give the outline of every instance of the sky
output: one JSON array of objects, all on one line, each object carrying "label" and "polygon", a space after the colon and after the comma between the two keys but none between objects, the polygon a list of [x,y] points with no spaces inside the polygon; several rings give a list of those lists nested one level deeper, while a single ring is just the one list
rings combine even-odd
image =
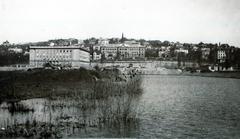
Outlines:
[{"label": "sky", "polygon": [[210,43],[227,43],[235,46],[240,47],[240,0],[0,0],[0,43],[7,40],[11,43],[17,43],[43,41],[51,39],[70,38],[84,39],[92,37],[102,38],[121,37],[122,31],[126,37],[129,38],[152,40],[158,40],[178,41],[184,43],[197,43],[201,42]]}]

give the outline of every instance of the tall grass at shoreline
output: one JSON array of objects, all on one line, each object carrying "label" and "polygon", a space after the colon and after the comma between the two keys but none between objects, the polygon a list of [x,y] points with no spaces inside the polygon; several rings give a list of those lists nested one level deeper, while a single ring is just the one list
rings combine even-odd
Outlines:
[{"label": "tall grass at shoreline", "polygon": [[[138,120],[137,113],[138,103],[142,93],[141,84],[141,76],[136,76],[133,78],[131,77],[124,81],[116,81],[118,75],[115,73],[107,74],[109,73],[102,74],[103,79],[98,77],[98,73],[92,72],[93,73],[86,71],[91,74],[78,76],[85,76],[89,77],[88,80],[83,81],[76,78],[78,77],[73,77],[71,80],[76,82],[68,82],[64,83],[60,82],[56,83],[41,83],[37,88],[37,96],[45,98],[47,103],[44,104],[44,109],[49,118],[45,121],[39,121],[33,118],[28,120],[24,123],[20,123],[14,122],[14,126],[9,126],[4,134],[1,135],[6,136],[14,135],[18,136],[46,136],[53,137],[61,136],[62,132],[59,128],[65,128],[63,129],[74,128],[80,128],[97,127],[95,128],[110,126],[118,126],[118,128],[123,128],[127,126],[134,125],[138,124]],[[77,109],[78,113],[75,115],[73,115],[61,112],[61,110],[69,109],[73,109]],[[20,133],[16,128],[21,128],[24,132]],[[41,133],[32,133],[37,130],[40,130]],[[71,74],[76,75],[73,71]],[[40,127],[35,125],[43,125]],[[57,115],[54,113],[58,111]],[[65,80],[69,80],[71,79],[63,79]],[[29,90],[30,92],[35,90]],[[64,88],[64,84],[66,85]],[[45,86],[49,85],[49,87]],[[59,77],[56,78],[60,79]]]}]

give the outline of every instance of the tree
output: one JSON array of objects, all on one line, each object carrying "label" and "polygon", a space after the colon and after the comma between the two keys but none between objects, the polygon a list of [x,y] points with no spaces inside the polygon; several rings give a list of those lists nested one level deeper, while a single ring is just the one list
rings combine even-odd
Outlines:
[{"label": "tree", "polygon": [[82,41],[85,43],[83,44],[89,44],[89,40],[87,39]]},{"label": "tree", "polygon": [[164,47],[165,46],[170,46],[170,42],[166,40],[163,42]]},{"label": "tree", "polygon": [[113,59],[118,60],[121,58],[121,55],[119,51],[118,50],[115,58]]},{"label": "tree", "polygon": [[106,59],[105,54],[102,54],[101,57],[101,63],[103,63]]},{"label": "tree", "polygon": [[216,63],[217,61],[216,56],[217,58],[217,49],[215,48],[211,48],[210,51],[208,58],[208,62],[212,64]]},{"label": "tree", "polygon": [[145,57],[158,57],[158,51],[157,50],[147,49],[146,49],[145,53]]}]

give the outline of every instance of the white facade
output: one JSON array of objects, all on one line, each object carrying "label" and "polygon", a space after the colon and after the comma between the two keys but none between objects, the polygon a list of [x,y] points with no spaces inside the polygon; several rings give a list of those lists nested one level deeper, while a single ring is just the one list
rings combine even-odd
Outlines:
[{"label": "white facade", "polygon": [[225,59],[226,58],[226,54],[225,51],[221,50],[219,50],[217,54],[218,54],[217,57],[218,55],[218,59]]},{"label": "white facade", "polygon": [[11,51],[15,53],[22,53],[24,51],[20,48],[9,48],[8,51]]},{"label": "white facade", "polygon": [[140,45],[141,44],[112,44],[110,45],[101,47],[101,53],[104,54],[106,59],[114,59],[112,58],[119,56],[117,57],[121,59],[128,58],[133,58],[131,59],[140,58],[145,58],[145,47]]},{"label": "white facade", "polygon": [[116,44],[109,44],[111,45],[103,46],[101,48],[101,53],[104,54],[105,58],[108,59],[112,59],[117,56],[118,49],[118,45]]},{"label": "white facade", "polygon": [[93,60],[101,60],[101,53],[94,52],[93,55]]},{"label": "white facade", "polygon": [[226,58],[226,52],[223,50],[218,50],[217,53],[217,58],[220,63],[225,62]]},{"label": "white facade", "polygon": [[109,44],[109,40],[105,39],[99,39],[98,44],[99,45],[104,45],[104,46]]},{"label": "white facade", "polygon": [[45,65],[43,64],[50,63],[63,67],[71,67],[75,68],[85,66],[83,67],[88,67],[90,62],[90,55],[88,51],[83,49],[79,46],[30,46],[30,66],[33,67],[42,67]]},{"label": "white facade", "polygon": [[188,54],[188,50],[186,49],[181,48],[174,51],[177,53],[181,53],[180,52],[187,54]]},{"label": "white facade", "polygon": [[100,45],[94,45],[93,47],[93,51],[94,50],[100,51],[101,47]]}]

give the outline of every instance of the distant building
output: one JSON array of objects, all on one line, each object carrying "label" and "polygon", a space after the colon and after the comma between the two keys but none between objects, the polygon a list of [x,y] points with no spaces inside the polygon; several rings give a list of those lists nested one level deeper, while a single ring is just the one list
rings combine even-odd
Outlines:
[{"label": "distant building", "polygon": [[93,51],[94,50],[100,51],[101,49],[101,45],[94,45],[93,47]]},{"label": "distant building", "polygon": [[[179,42],[175,42],[177,43],[175,44],[177,48],[182,48],[183,46],[184,45]],[[172,45],[170,46],[174,45],[174,42],[173,42],[169,44]]]},{"label": "distant building", "polygon": [[193,49],[192,47],[193,51],[197,51],[198,49],[199,48],[195,45],[193,45]]},{"label": "distant building", "polygon": [[101,60],[101,56],[102,56],[100,52],[95,52],[97,51],[93,52],[93,60],[96,61]]},{"label": "distant building", "polygon": [[117,56],[118,48],[119,46],[116,44],[110,44],[106,46],[102,46],[101,48],[101,52],[104,56],[106,59],[113,59]]},{"label": "distant building", "polygon": [[145,58],[145,47],[140,45],[141,44],[130,44],[123,43],[119,44],[112,44],[105,46],[101,47],[101,53],[104,54],[105,58],[108,59],[115,59],[113,58],[122,59],[130,59],[141,58]]},{"label": "distant building", "polygon": [[221,63],[225,62],[226,58],[226,52],[223,50],[218,50],[217,53],[217,58],[219,63]]},{"label": "distant building", "polygon": [[181,49],[176,49],[175,52],[178,53],[182,52],[183,53],[188,54],[188,50],[187,49],[179,48]]},{"label": "distant building", "polygon": [[152,47],[153,46],[150,45],[146,46],[146,49],[152,49]]},{"label": "distant building", "polygon": [[124,44],[133,45],[140,45],[140,42],[136,42],[135,40],[131,40],[127,41],[124,41]]},{"label": "distant building", "polygon": [[81,39],[79,39],[78,42],[78,44],[83,45],[84,43],[85,42]]},{"label": "distant building", "polygon": [[109,40],[105,39],[99,39],[98,42],[99,43],[93,46],[93,50],[100,51],[100,50],[102,46],[106,46],[109,45]]},{"label": "distant building", "polygon": [[102,54],[105,59],[116,59],[120,60],[127,59],[144,58],[145,58],[145,51],[146,47],[141,45],[140,42],[136,42],[135,40],[127,40],[124,36],[122,32],[122,37],[120,40],[121,43],[108,44],[110,43],[106,40],[99,40],[100,49]]},{"label": "distant building", "polygon": [[33,67],[42,67],[45,65],[43,64],[49,63],[63,67],[67,67],[78,68],[83,66],[84,67],[89,67],[90,57],[89,51],[86,50],[81,48],[80,46],[30,46],[30,66]]},{"label": "distant building", "polygon": [[102,39],[102,38],[98,40],[98,45],[100,45],[103,46],[101,45],[105,46],[109,44],[109,40],[105,39]]},{"label": "distant building", "polygon": [[141,58],[145,58],[145,47],[140,45],[140,43],[138,44],[122,44],[118,47],[117,51],[118,49],[118,54],[120,59],[127,59],[131,58],[129,59]]},{"label": "distant building", "polygon": [[89,42],[90,45],[95,45],[97,41],[96,39],[90,39]]},{"label": "distant building", "polygon": [[9,53],[10,52],[17,53],[22,53],[24,51],[20,48],[14,47],[16,48],[8,48]]},{"label": "distant building", "polygon": [[6,41],[1,44],[4,46],[10,46],[11,45],[7,39]]}]

